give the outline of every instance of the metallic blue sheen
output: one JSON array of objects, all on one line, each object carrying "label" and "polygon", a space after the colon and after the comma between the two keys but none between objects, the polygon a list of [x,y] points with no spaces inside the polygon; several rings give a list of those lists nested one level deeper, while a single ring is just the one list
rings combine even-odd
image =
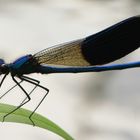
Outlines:
[{"label": "metallic blue sheen", "polygon": [[44,74],[55,73],[74,73],[89,72],[100,72],[104,71],[117,70],[121,70],[131,68],[140,67],[140,61],[136,61],[138,62],[133,62],[122,64],[116,64],[108,65],[96,66],[80,67],[62,67],[52,66],[46,65],[42,66],[44,65],[41,66],[41,65],[37,68],[37,72],[40,73]]},{"label": "metallic blue sheen", "polygon": [[[32,117],[34,113],[43,101],[49,92],[49,89],[41,85],[40,86],[40,81],[26,76],[25,75],[33,73],[49,74],[54,73],[70,73],[93,72],[98,72],[116,70],[121,70],[131,68],[140,67],[140,61],[136,62],[132,62],[123,64],[115,64],[105,65],[118,59],[124,56],[137,49],[140,45],[140,16],[137,16],[115,25],[108,29],[96,35],[97,38],[95,40],[95,35],[69,43],[64,44],[57,46],[58,48],[53,47],[42,51],[34,55],[26,55],[19,58],[12,63],[9,64],[5,63],[3,59],[0,59],[0,75],[5,74],[0,82],[0,87],[1,87],[7,75],[10,73],[12,78],[16,85],[12,87],[0,97],[0,100],[4,96],[10,91],[17,86],[21,89],[26,96],[22,102],[15,109],[3,116],[3,122],[7,116],[13,113],[31,100],[30,96],[37,87],[39,87],[45,91],[45,94],[38,104],[34,110],[29,116],[29,119],[34,126],[35,124],[31,117]],[[24,89],[21,83],[24,81],[29,83],[34,86],[32,90],[28,92]],[[20,80],[15,80],[18,78]]]},{"label": "metallic blue sheen", "polygon": [[3,59],[0,59],[0,67],[2,64],[6,64],[5,63]]},{"label": "metallic blue sheen", "polygon": [[31,55],[27,55],[23,56],[19,58],[12,63],[11,64],[12,69],[19,69],[24,63],[25,65],[26,61],[27,63]]}]

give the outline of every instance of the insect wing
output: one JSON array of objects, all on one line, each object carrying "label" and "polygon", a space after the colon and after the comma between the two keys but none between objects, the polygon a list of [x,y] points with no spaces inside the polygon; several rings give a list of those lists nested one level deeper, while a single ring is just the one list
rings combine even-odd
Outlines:
[{"label": "insect wing", "polygon": [[48,48],[34,55],[33,57],[35,57],[38,63],[42,65],[46,65],[44,64],[50,65],[54,65],[71,66],[88,66],[90,65],[88,61],[86,61],[82,53],[81,46],[82,43],[84,39],[78,39],[80,40],[71,41],[73,42],[68,42],[63,44],[57,45],[53,47]]},{"label": "insect wing", "polygon": [[109,63],[121,58],[135,50],[140,47],[140,41],[139,37],[140,33],[140,16],[136,16],[127,19],[116,24],[102,31],[85,38],[62,44],[46,49],[34,55],[35,58],[39,64],[43,65],[48,64],[46,65],[51,65],[76,66],[90,66],[101,65]]}]

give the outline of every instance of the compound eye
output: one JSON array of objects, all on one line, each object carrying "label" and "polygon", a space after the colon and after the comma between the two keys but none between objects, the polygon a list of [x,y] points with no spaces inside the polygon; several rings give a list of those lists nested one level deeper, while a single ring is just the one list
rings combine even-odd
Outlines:
[{"label": "compound eye", "polygon": [[2,59],[0,59],[0,75],[3,74],[5,74],[9,72],[8,69],[9,68],[5,65],[5,61]]},{"label": "compound eye", "polygon": [[3,59],[0,59],[0,66],[6,63],[5,62]]}]

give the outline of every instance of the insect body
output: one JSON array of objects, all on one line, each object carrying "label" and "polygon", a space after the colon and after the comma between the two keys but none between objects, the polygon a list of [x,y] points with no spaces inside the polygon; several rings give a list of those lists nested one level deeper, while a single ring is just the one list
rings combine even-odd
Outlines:
[{"label": "insect body", "polygon": [[[0,59],[0,75],[5,74],[0,84],[0,87],[4,81],[6,77],[10,72],[13,80],[16,84],[3,95],[2,94],[1,98],[16,86],[19,86],[26,96],[26,97],[19,106],[4,116],[3,120],[10,114],[12,113],[31,100],[30,95],[37,86],[45,90],[45,94],[41,101],[40,101],[38,105],[29,117],[34,126],[34,123],[31,118],[33,114],[45,98],[49,91],[46,87],[40,85],[38,80],[25,76],[25,74],[36,73],[48,74],[51,73],[68,73],[91,72],[96,72],[112,70],[117,70],[136,67],[140,67],[140,62],[136,62],[124,64],[103,65],[109,63],[121,58],[135,50],[140,46],[140,16],[134,16],[118,23],[100,32],[85,38],[69,42],[52,47],[46,49],[33,55],[29,54],[19,58],[10,64],[6,64],[3,59]],[[20,84],[24,81],[28,82],[34,85],[34,87],[32,91],[28,93]],[[22,81],[18,82],[16,79],[17,77]]]}]

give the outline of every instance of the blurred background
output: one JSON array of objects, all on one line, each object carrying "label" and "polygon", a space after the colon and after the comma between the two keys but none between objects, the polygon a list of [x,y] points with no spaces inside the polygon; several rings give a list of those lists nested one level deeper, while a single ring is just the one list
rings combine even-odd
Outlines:
[{"label": "blurred background", "polygon": [[[50,93],[37,111],[39,113],[47,117],[59,125],[77,140],[140,140],[140,134],[140,77],[139,68],[130,70],[95,73],[69,74],[52,74],[48,75],[34,74],[30,76],[40,80],[42,85],[50,89]],[[140,12],[140,0],[59,0],[0,0],[0,57],[4,59],[7,62],[11,62],[22,55],[29,54],[33,54],[46,48],[57,44],[85,37],[95,33],[131,16],[138,15]],[[9,123],[0,123],[0,138],[4,140],[12,139],[25,140],[61,140],[62,138],[48,131],[39,128],[21,124]],[[11,93],[0,101],[11,104],[18,105],[25,95],[17,88],[10,92]],[[32,109],[36,106],[40,99],[43,95],[43,91],[37,89],[32,96],[32,101],[24,108]],[[139,50],[137,50],[121,60],[116,62],[117,63],[129,61],[135,61],[140,59]],[[1,89],[1,94],[14,84],[9,76],[6,80]],[[25,83],[24,88],[28,89],[32,88],[31,85]]]}]

